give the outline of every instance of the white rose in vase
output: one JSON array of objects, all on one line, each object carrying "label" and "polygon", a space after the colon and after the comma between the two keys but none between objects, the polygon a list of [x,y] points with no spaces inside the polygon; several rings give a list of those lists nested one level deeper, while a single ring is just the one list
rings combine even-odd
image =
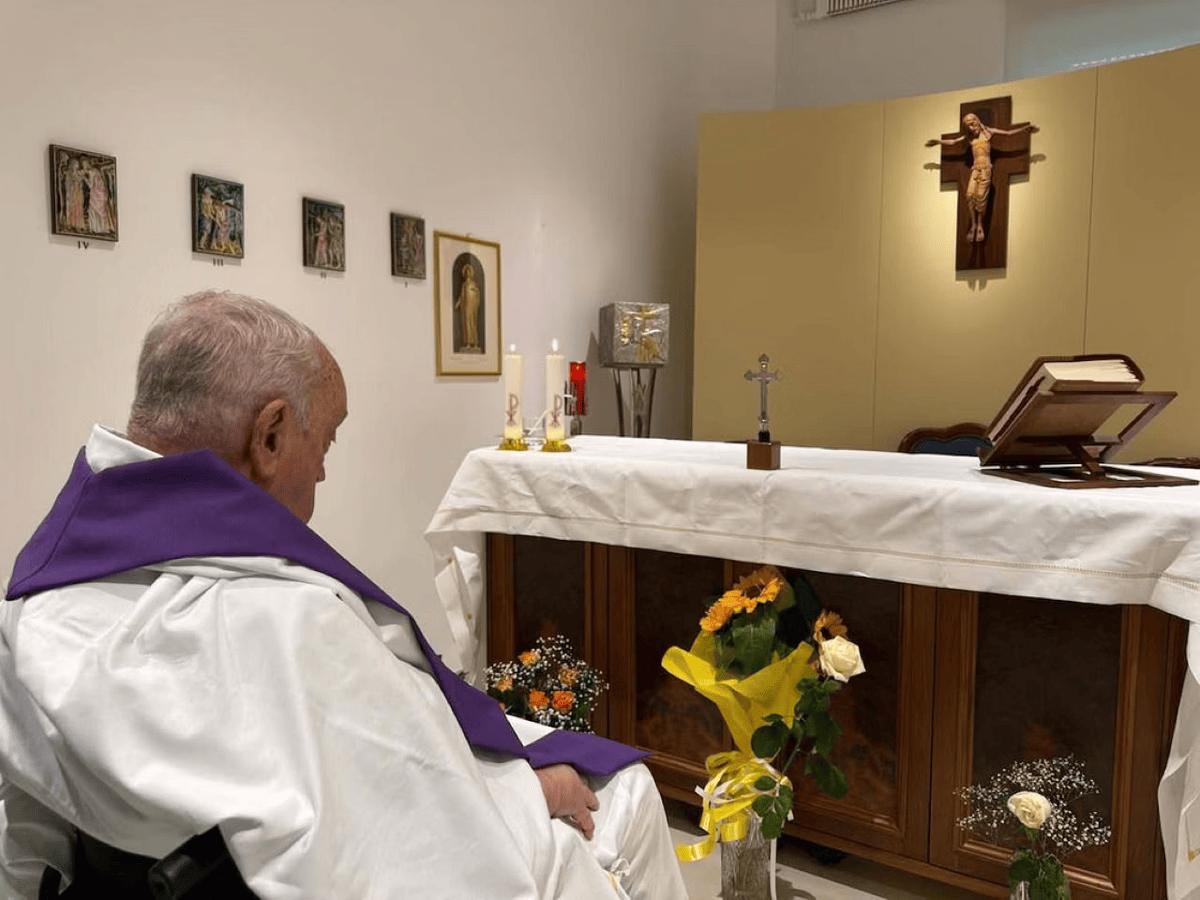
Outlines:
[{"label": "white rose in vase", "polygon": [[840,682],[846,683],[853,677],[866,672],[859,649],[856,644],[841,636],[837,636],[819,643],[819,662],[821,670],[828,676]]},{"label": "white rose in vase", "polygon": [[1036,792],[1025,791],[1013,794],[1007,801],[1007,807],[1020,821],[1026,827],[1033,830],[1039,830],[1054,811],[1054,806],[1047,798]]}]

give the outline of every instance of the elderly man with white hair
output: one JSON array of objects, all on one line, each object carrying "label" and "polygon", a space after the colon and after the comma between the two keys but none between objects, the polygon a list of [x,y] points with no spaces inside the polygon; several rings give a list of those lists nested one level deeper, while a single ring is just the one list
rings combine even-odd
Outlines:
[{"label": "elderly man with white hair", "polygon": [[16,561],[7,602],[0,604],[0,895],[35,897],[46,866],[77,877],[76,835],[132,860],[160,858],[192,836],[217,827],[247,887],[260,898],[673,898],[685,896],[661,805],[638,751],[594,736],[553,731],[505,717],[496,703],[448,671],[403,608],[307,528],[326,455],[347,412],[346,386],[332,354],[308,328],[265,301],[208,292],[186,298],[165,310],[145,337],[127,434],[95,426],[55,504]]}]

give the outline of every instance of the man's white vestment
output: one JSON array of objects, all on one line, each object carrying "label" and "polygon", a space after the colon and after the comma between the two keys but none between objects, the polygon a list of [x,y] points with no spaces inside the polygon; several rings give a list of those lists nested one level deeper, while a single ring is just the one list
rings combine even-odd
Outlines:
[{"label": "man's white vestment", "polygon": [[[69,873],[72,826],[125,851],[160,858],[193,835],[218,825],[248,885],[262,898],[604,898],[683,898],[684,894],[660,800],[644,766],[630,766],[600,785],[596,832],[590,843],[566,823],[550,819],[537,777],[526,762],[473,755],[403,615],[359,596],[328,576],[268,556],[177,560],[0,604],[0,893],[31,898],[47,862]],[[95,428],[85,450],[94,471],[155,456],[105,429]],[[538,725],[512,720],[526,744],[546,732]]]}]

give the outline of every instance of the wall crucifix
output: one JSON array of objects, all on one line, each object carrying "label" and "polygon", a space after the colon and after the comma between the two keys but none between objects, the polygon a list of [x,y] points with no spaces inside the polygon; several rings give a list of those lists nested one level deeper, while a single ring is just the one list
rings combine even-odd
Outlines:
[{"label": "wall crucifix", "polygon": [[1029,173],[1031,136],[1039,128],[1027,122],[1012,125],[1012,100],[1010,96],[963,103],[960,108],[962,130],[925,142],[928,147],[941,146],[941,180],[943,184],[956,184],[958,191],[956,270],[1003,269],[1007,263],[1009,182],[1012,177]]}]

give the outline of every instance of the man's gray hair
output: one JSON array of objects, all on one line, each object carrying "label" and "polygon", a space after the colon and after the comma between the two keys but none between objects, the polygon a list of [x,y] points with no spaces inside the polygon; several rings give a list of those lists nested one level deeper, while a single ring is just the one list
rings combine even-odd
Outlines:
[{"label": "man's gray hair", "polygon": [[254,417],[271,399],[284,398],[291,404],[304,428],[308,425],[309,401],[325,370],[327,351],[312,330],[282,310],[262,300],[228,292],[205,291],[185,297],[165,309],[153,323],[144,340],[138,364],[136,395],[130,414],[128,433],[179,449],[208,448],[221,452],[237,452],[248,434]]}]

